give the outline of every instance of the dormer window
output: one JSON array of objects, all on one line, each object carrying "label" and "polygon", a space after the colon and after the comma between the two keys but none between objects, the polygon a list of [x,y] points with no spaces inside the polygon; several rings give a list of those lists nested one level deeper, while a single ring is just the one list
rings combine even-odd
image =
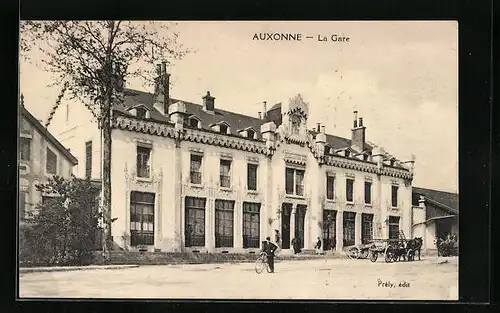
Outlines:
[{"label": "dormer window", "polygon": [[227,133],[228,128],[227,126],[222,124],[223,125],[219,125],[219,132],[222,133]]},{"label": "dormer window", "polygon": [[393,158],[391,159],[390,160],[390,166],[394,166],[395,162],[395,159]]},{"label": "dormer window", "polygon": [[194,116],[190,116],[187,121],[187,125],[190,127],[195,128],[201,128],[201,122],[198,118]]},{"label": "dormer window", "polygon": [[345,157],[349,157],[350,155],[350,151],[349,150],[345,150]]},{"label": "dormer window", "polygon": [[248,130],[247,131],[247,137],[253,139],[254,139],[255,133],[256,132],[250,129]]},{"label": "dormer window", "polygon": [[150,118],[150,111],[143,105],[137,105],[129,110],[130,113],[135,116],[141,119],[146,119]]},{"label": "dormer window", "polygon": [[146,118],[146,116],[147,110],[144,108],[136,108],[136,116],[139,118]]},{"label": "dormer window", "polygon": [[290,116],[291,128],[292,135],[293,134],[299,134],[300,130],[301,119],[298,115],[294,114]]},{"label": "dormer window", "polygon": [[210,125],[210,127],[214,130],[220,132],[218,133],[226,134],[230,134],[230,127],[226,122],[222,121],[219,122],[215,124]]},{"label": "dormer window", "polygon": [[326,145],[325,148],[325,154],[332,154],[332,148],[330,146]]}]

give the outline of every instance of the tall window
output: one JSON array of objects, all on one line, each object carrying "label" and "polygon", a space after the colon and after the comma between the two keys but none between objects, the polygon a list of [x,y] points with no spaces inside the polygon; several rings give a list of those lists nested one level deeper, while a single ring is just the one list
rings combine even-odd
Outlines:
[{"label": "tall window", "polygon": [[391,201],[392,207],[397,207],[398,205],[398,186],[391,186]]},{"label": "tall window", "polygon": [[205,246],[205,209],[206,199],[202,198],[186,197],[185,200],[185,246],[188,247],[196,246],[200,247]]},{"label": "tall window", "polygon": [[389,216],[389,239],[398,239],[399,237],[399,222],[400,218],[396,216]]},{"label": "tall window", "polygon": [[346,200],[349,202],[353,202],[353,198],[354,184],[354,180],[350,179],[347,179],[346,182]]},{"label": "tall window", "polygon": [[294,194],[299,196],[303,196],[304,194],[304,170],[295,169],[291,168],[286,168],[285,175],[286,194]]},{"label": "tall window", "polygon": [[92,141],[88,141],[85,145],[85,169],[85,173],[86,177],[91,178],[92,164]]},{"label": "tall window", "polygon": [[131,196],[130,211],[131,209],[130,218],[131,242],[131,246],[144,245],[154,245],[154,211],[155,193],[147,193],[132,191]]},{"label": "tall window", "polygon": [[31,147],[31,139],[23,137],[21,137],[20,140],[20,159],[24,161],[30,161]]},{"label": "tall window", "polygon": [[327,188],[326,192],[327,196],[327,199],[333,200],[334,198],[334,191],[335,177],[330,175],[327,175]]},{"label": "tall window", "polygon": [[243,205],[243,248],[260,248],[260,203],[254,203],[244,202]]},{"label": "tall window", "polygon": [[48,148],[47,147],[46,154],[46,172],[49,174],[54,174],[54,176],[57,172],[57,156],[53,151]]},{"label": "tall window", "polygon": [[371,204],[371,193],[372,183],[370,182],[365,182],[364,188],[365,190],[364,196],[364,200],[365,204]]},{"label": "tall window", "polygon": [[233,239],[234,205],[234,201],[216,200],[215,203],[215,247],[233,247]]},{"label": "tall window", "polygon": [[363,213],[362,216],[362,243],[365,244],[369,243],[373,238],[373,214],[367,214]]},{"label": "tall window", "polygon": [[250,164],[250,162],[247,166],[247,186],[248,190],[257,190],[257,171],[258,165],[256,164]]},{"label": "tall window", "polygon": [[323,249],[328,250],[333,249],[336,245],[336,211],[332,210],[324,210],[323,213],[323,224],[322,222],[323,228]]},{"label": "tall window", "polygon": [[19,194],[19,218],[20,220],[24,220],[26,215],[26,201],[27,193],[23,191],[20,191]]},{"label": "tall window", "polygon": [[230,188],[231,186],[231,176],[230,178],[231,170],[231,163],[233,163],[229,160],[220,160],[220,183],[221,187]]},{"label": "tall window", "polygon": [[355,217],[356,213],[354,212],[344,212],[343,217],[343,236],[344,236],[343,240],[344,246],[349,246],[354,245],[355,241]]},{"label": "tall window", "polygon": [[201,184],[202,182],[202,174],[201,170],[202,164],[202,156],[200,155],[191,154],[190,165],[190,182],[193,184]]},{"label": "tall window", "polygon": [[142,146],[137,146],[137,176],[140,177],[145,178],[149,178],[150,176],[150,164],[151,148],[146,147]]}]

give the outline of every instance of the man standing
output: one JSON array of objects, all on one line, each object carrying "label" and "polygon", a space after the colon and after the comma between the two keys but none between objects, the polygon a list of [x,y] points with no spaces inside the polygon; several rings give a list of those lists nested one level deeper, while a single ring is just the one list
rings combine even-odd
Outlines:
[{"label": "man standing", "polygon": [[271,273],[274,273],[274,254],[278,246],[270,241],[270,237],[267,237],[265,243],[263,247],[263,251],[266,252],[268,265],[271,271]]},{"label": "man standing", "polygon": [[321,254],[321,247],[322,243],[320,238],[319,236],[317,242],[315,246],[316,252],[316,254]]}]

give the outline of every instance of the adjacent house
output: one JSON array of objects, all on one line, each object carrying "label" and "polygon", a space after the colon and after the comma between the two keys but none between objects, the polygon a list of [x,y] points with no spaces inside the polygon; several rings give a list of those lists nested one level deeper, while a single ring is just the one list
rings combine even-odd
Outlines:
[{"label": "adjacent house", "polygon": [[459,198],[458,194],[430,189],[413,187],[413,232],[414,236],[423,238],[423,246],[424,250],[436,250],[435,240],[438,238],[444,239],[449,235],[453,235],[458,236]]},{"label": "adjacent house", "polygon": [[37,184],[45,182],[51,177],[55,175],[69,179],[72,174],[73,166],[78,164],[77,160],[36,118],[26,109],[21,100],[20,115],[19,140],[19,218],[22,224],[28,215],[28,212],[32,212],[38,202],[51,195],[45,195],[35,189]]},{"label": "adjacent house", "polygon": [[[253,117],[217,108],[214,96],[208,91],[197,104],[170,97],[169,78],[165,64],[159,64],[156,89],[152,93],[127,89],[124,103],[113,108],[111,160],[111,217],[118,219],[111,226],[112,239],[118,247],[128,250],[146,249],[150,251],[247,252],[259,249],[261,241],[278,232],[284,251],[289,251],[292,238],[300,238],[303,248],[312,249],[318,237],[322,238],[326,249],[337,249],[369,241],[373,238],[398,238],[401,230],[409,238],[411,230],[413,160],[402,161],[366,141],[366,128],[361,117],[354,113],[351,138],[342,138],[326,132],[325,126],[310,127],[309,112],[313,108],[299,94],[268,109],[265,101]],[[50,128],[67,147],[82,161],[74,171],[79,177],[101,178],[101,139],[95,112],[83,105],[79,108],[66,105],[61,107],[53,116]]]}]

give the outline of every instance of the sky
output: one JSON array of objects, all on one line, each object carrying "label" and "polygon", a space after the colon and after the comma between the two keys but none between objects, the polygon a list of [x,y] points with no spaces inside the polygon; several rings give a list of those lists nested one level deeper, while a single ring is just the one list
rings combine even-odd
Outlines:
[{"label": "sky", "polygon": [[[215,107],[254,116],[263,108],[263,101],[267,101],[269,107],[275,103],[287,101],[299,93],[309,104],[308,129],[320,122],[329,134],[350,138],[354,109],[363,118],[367,140],[381,146],[402,161],[410,159],[412,154],[416,157],[414,186],[458,193],[458,24],[453,21],[378,22],[374,21],[335,21],[295,22],[291,21],[199,22],[181,21],[175,28],[179,35],[179,43],[196,51],[168,67],[171,74],[171,97],[201,104],[202,98],[208,90],[215,99]],[[31,64],[20,60],[20,87],[25,99],[25,106],[39,119],[46,120],[60,89],[56,87],[47,87],[51,77],[36,65],[39,61],[35,55]],[[254,35],[261,33],[283,33],[302,34],[302,41],[269,41],[253,40]],[[127,88],[145,90],[141,81],[127,81]],[[348,42],[335,42],[330,39],[334,33],[339,37],[350,37]],[[327,37],[328,41],[317,41],[318,36]]]}]

